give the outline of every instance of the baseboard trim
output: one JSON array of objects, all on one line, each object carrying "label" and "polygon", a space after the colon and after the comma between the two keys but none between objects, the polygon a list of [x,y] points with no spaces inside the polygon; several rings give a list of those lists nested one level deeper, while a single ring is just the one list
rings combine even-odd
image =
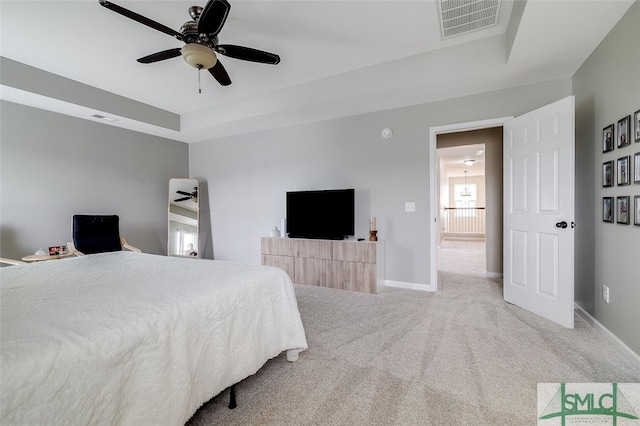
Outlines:
[{"label": "baseboard trim", "polygon": [[577,304],[575,304],[575,309],[578,314],[609,342],[622,352],[623,355],[638,368],[640,368],[640,356],[636,353],[628,346],[585,310]]},{"label": "baseboard trim", "polygon": [[486,272],[485,275],[488,278],[503,278],[503,273],[491,272]]},{"label": "baseboard trim", "polygon": [[454,241],[470,241],[477,242],[486,241],[485,234],[464,234],[448,233],[444,233],[443,240]]},{"label": "baseboard trim", "polygon": [[388,280],[384,280],[384,287],[391,287],[398,288],[415,290],[431,292],[435,292],[436,290],[434,286],[429,284],[421,284],[405,282],[394,281]]}]

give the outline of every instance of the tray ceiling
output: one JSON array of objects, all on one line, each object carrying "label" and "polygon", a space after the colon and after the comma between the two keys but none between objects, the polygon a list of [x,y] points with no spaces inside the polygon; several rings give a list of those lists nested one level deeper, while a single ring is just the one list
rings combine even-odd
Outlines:
[{"label": "tray ceiling", "polygon": [[[265,65],[220,57],[233,82],[231,86],[221,87],[207,72],[202,73],[202,94],[198,94],[197,72],[179,57],[145,66],[135,59],[161,50],[180,47],[182,42],[101,7],[96,0],[56,1],[1,1],[1,56],[10,61],[15,72],[1,75],[0,95],[4,99],[93,120],[91,113],[114,118],[110,124],[187,142],[194,142],[435,101],[572,76],[634,1],[628,0],[559,1],[551,0],[501,1],[497,24],[444,40],[437,1],[258,1],[230,0],[232,10],[220,36],[220,43],[237,44],[277,53],[283,59],[279,65]],[[187,20],[189,7],[200,2],[163,0],[153,1],[117,0],[113,2],[177,30]],[[37,75],[19,71],[22,64],[45,72],[49,88],[38,87]],[[66,93],[55,94],[55,78],[61,78],[59,87],[68,87]],[[162,125],[166,117],[177,117],[172,125]],[[154,113],[165,118],[153,119]]]}]

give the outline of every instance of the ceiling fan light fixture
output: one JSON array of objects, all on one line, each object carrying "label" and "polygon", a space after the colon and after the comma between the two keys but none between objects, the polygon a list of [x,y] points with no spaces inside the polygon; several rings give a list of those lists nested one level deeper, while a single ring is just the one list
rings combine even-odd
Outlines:
[{"label": "ceiling fan light fixture", "polygon": [[217,60],[215,52],[208,47],[195,43],[191,43],[181,47],[181,54],[183,58],[187,63],[195,68],[202,69],[210,69],[216,64]]}]

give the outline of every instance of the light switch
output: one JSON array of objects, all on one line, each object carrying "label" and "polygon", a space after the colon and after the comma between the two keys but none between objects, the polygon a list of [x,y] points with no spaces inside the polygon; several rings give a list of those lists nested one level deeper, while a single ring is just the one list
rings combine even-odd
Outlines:
[{"label": "light switch", "polygon": [[414,212],[416,211],[415,202],[405,202],[405,212]]}]

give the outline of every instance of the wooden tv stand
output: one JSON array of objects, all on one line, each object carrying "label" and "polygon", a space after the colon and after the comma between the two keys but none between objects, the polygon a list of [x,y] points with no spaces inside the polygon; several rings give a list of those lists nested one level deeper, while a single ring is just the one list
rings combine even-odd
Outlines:
[{"label": "wooden tv stand", "polygon": [[326,240],[268,237],[263,237],[261,241],[261,264],[278,267],[286,271],[294,283],[311,285],[376,294],[383,287],[384,273],[384,246],[382,242],[359,241],[349,240]]}]

